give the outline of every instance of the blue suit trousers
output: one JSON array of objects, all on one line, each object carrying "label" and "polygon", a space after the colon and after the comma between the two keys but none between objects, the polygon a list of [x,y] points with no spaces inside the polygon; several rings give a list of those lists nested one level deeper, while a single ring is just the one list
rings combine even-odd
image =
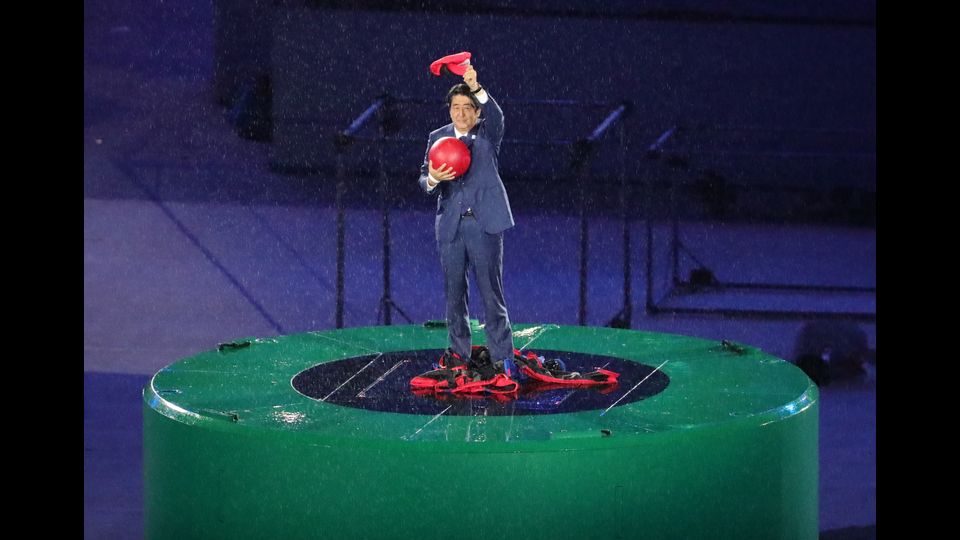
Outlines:
[{"label": "blue suit trousers", "polygon": [[475,281],[484,303],[485,315],[485,331],[487,346],[494,361],[513,357],[512,331],[504,298],[502,273],[503,249],[503,232],[493,234],[485,232],[474,217],[466,216],[460,218],[456,233],[451,241],[437,240],[445,282],[446,314],[451,348],[465,359],[469,358],[471,349],[471,333],[468,311],[468,270],[473,270]]}]

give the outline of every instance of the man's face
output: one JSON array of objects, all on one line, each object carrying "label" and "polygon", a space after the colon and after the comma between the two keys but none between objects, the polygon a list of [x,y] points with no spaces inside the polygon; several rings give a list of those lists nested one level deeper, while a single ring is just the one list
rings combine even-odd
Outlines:
[{"label": "man's face", "polygon": [[456,95],[452,97],[450,108],[450,115],[456,129],[460,132],[467,132],[475,126],[479,117],[479,110],[474,106],[472,101],[469,97],[462,95]]}]

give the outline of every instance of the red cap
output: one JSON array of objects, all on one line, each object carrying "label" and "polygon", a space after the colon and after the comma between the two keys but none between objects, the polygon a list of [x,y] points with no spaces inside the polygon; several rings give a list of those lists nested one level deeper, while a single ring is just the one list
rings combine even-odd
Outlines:
[{"label": "red cap", "polygon": [[446,67],[451,73],[462,76],[467,70],[470,64],[471,52],[462,52],[445,56],[431,63],[430,68],[431,73],[436,76],[440,76],[442,67]]}]

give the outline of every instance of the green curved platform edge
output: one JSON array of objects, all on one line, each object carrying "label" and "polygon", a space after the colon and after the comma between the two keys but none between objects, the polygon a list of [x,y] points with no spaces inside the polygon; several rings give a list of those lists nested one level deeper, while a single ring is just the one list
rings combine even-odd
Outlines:
[{"label": "green curved platform edge", "polygon": [[[818,535],[818,389],[799,368],[747,345],[737,352],[714,341],[669,334],[592,327],[516,324],[515,346],[614,356],[661,368],[671,381],[661,394],[610,409],[551,415],[507,416],[435,416],[374,412],[322,402],[297,393],[290,384],[295,374],[320,363],[374,353],[446,347],[446,328],[415,326],[368,327],[250,340],[249,346],[204,352],[173,364],[155,374],[143,393],[145,538],[188,538],[528,538],[754,538],[815,539]],[[483,343],[483,333],[475,333],[475,343]]]}]

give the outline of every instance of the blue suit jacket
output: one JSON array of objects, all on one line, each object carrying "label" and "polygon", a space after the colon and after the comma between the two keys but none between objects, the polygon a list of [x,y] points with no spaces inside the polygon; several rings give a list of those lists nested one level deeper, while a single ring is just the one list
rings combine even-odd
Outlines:
[{"label": "blue suit jacket", "polygon": [[[467,172],[456,180],[440,182],[430,194],[439,194],[435,224],[437,241],[450,241],[454,238],[461,215],[468,208],[472,208],[476,220],[484,231],[491,234],[499,233],[513,226],[514,222],[506,191],[498,171],[498,155],[504,131],[503,112],[488,91],[488,100],[482,107],[481,118],[468,135],[468,145],[471,150],[471,164]],[[452,123],[430,133],[419,182],[423,190],[427,191],[429,149],[438,138],[456,136]]]}]

